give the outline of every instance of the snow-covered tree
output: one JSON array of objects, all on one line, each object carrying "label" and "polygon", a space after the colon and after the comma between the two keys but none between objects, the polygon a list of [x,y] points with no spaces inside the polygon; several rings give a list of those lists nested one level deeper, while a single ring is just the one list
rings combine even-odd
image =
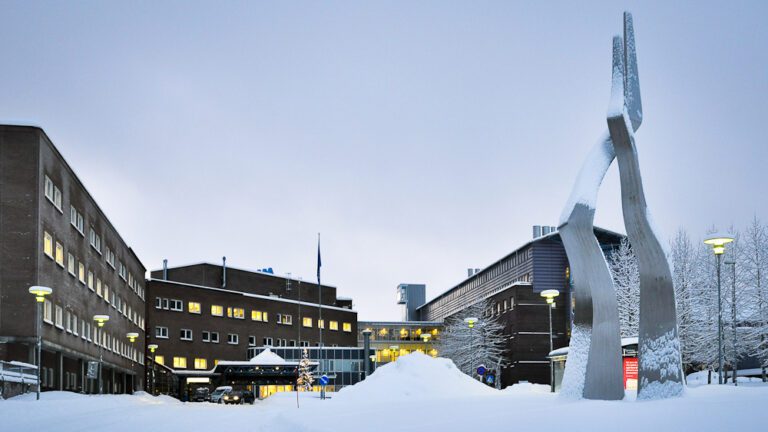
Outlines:
[{"label": "snow-covered tree", "polygon": [[639,328],[639,300],[640,288],[639,271],[636,257],[628,240],[627,238],[622,239],[618,248],[614,250],[610,256],[608,264],[612,274],[616,291],[619,314],[621,337],[634,337],[638,336]]},{"label": "snow-covered tree", "polygon": [[[443,333],[437,347],[440,356],[451,359],[462,372],[473,377],[476,375],[476,368],[483,363],[489,368],[498,370],[505,365],[504,355],[505,347],[508,338],[505,334],[504,327],[498,320],[498,316],[493,313],[494,305],[487,301],[480,301],[445,320]],[[464,320],[469,317],[479,318],[471,329]]]},{"label": "snow-covered tree", "polygon": [[682,361],[685,368],[691,368],[698,348],[694,335],[695,330],[694,318],[696,317],[695,298],[700,278],[698,272],[698,254],[685,230],[681,228],[676,234],[670,245],[670,257],[672,272],[673,284],[675,292],[678,324],[678,331],[681,344]]},{"label": "snow-covered tree", "polygon": [[742,278],[744,285],[744,304],[745,328],[746,332],[745,341],[750,347],[750,353],[758,358],[763,369],[763,379],[765,380],[765,370],[768,365],[768,280],[768,232],[765,226],[755,217],[742,236],[741,256],[738,265],[742,270]]},{"label": "snow-covered tree", "polygon": [[311,364],[308,355],[307,349],[302,349],[302,358],[299,363],[298,372],[297,385],[297,389],[300,388],[304,389],[306,391],[311,391],[314,380],[311,370]]}]

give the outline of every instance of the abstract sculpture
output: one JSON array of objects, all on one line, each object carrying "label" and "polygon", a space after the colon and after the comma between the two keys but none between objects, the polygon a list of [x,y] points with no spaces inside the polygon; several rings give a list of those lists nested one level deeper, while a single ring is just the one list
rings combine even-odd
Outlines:
[{"label": "abstract sculpture", "polygon": [[618,308],[612,278],[604,256],[593,231],[593,224],[597,195],[601,183],[614,158],[618,159],[621,184],[623,213],[628,237],[638,258],[640,277],[639,388],[638,399],[646,399],[679,395],[683,388],[674,294],[669,267],[659,240],[653,231],[644,196],[633,132],[642,124],[642,111],[632,18],[630,13],[624,13],[624,37],[616,36],[613,41],[613,81],[608,114],[608,130],[590,152],[580,171],[568,202],[561,217],[559,230],[568,256],[573,277],[576,308],[567,363],[561,392],[571,397],[610,400],[622,399],[624,395]]}]

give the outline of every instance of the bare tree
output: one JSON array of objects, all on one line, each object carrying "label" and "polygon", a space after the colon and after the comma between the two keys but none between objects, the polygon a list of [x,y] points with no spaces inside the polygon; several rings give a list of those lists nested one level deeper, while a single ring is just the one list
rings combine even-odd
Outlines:
[{"label": "bare tree", "polygon": [[[444,320],[445,326],[437,348],[441,356],[451,359],[461,371],[470,376],[475,376],[476,367],[483,364],[490,368],[495,368],[499,374],[501,367],[505,365],[505,348],[508,338],[505,334],[504,327],[493,312],[493,304],[485,299]],[[471,317],[479,319],[471,329],[464,319]]]},{"label": "bare tree", "polygon": [[768,367],[768,284],[766,280],[768,273],[768,233],[765,226],[755,217],[744,233],[740,259],[738,264],[742,270],[745,302],[743,301],[745,321],[747,322],[745,339],[751,348],[750,354],[755,355],[761,363],[763,380],[766,381],[766,367]]},{"label": "bare tree", "polygon": [[694,331],[694,320],[695,316],[694,303],[698,281],[697,266],[697,250],[693,246],[687,233],[684,229],[680,228],[671,243],[670,248],[670,258],[672,270],[673,284],[675,290],[678,324],[678,332],[681,344],[682,361],[685,368],[691,368],[698,348],[695,342]]},{"label": "bare tree", "polygon": [[639,330],[639,304],[640,286],[639,271],[636,257],[628,240],[629,239],[623,238],[620,243],[619,247],[612,252],[608,263],[613,277],[617,298],[619,312],[620,326],[621,337],[637,337]]}]

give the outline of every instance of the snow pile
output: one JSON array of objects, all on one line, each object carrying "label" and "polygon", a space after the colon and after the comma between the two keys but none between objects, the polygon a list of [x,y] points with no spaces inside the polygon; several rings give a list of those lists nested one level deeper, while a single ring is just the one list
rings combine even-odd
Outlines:
[{"label": "snow pile", "polygon": [[532,397],[533,396],[543,394],[550,394],[555,395],[551,391],[550,385],[542,384],[537,384],[525,382],[522,382],[517,384],[512,385],[504,389],[502,392],[509,395]]},{"label": "snow pile", "polygon": [[421,353],[412,353],[399,358],[394,362],[381,366],[367,379],[355,385],[343,389],[333,398],[345,401],[359,401],[367,403],[378,401],[453,398],[491,395],[498,394],[498,391],[471,378],[460,371],[450,359],[442,358],[433,358]]}]

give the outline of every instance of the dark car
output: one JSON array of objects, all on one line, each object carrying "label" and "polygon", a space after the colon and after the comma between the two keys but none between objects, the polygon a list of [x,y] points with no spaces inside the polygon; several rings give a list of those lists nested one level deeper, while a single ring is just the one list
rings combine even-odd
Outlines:
[{"label": "dark car", "polygon": [[196,388],[191,397],[191,401],[196,402],[204,402],[210,400],[210,390],[206,387],[200,387]]},{"label": "dark car", "polygon": [[233,391],[223,395],[222,400],[224,404],[241,404],[246,403],[253,404],[255,400],[254,394],[249,391]]}]

